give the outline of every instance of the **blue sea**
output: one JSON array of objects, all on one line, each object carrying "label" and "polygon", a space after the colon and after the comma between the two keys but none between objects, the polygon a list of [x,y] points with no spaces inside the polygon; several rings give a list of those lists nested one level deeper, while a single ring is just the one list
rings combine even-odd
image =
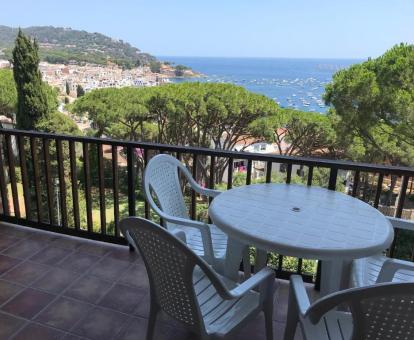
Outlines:
[{"label": "blue sea", "polygon": [[242,86],[251,91],[265,95],[276,101],[280,106],[293,108],[306,111],[326,112],[327,108],[324,104],[322,97],[326,86],[331,80],[334,73],[355,63],[361,62],[361,60],[331,59],[299,59],[277,58],[228,58],[196,57],[173,57],[163,56],[159,59],[177,64],[182,64],[190,67],[196,71],[202,73],[206,77],[194,79],[172,79],[173,82],[196,81],[230,83]]}]

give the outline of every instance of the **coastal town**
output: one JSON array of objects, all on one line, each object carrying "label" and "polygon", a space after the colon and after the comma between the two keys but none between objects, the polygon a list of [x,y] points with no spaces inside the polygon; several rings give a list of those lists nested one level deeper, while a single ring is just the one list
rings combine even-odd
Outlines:
[{"label": "coastal town", "polygon": [[[67,94],[76,98],[77,91],[77,87],[80,86],[87,92],[95,89],[113,87],[126,87],[130,86],[134,87],[155,86],[170,82],[170,79],[176,77],[175,69],[172,65],[164,63],[160,63],[159,68],[159,72],[153,72],[150,66],[142,66],[129,69],[124,69],[113,63],[109,63],[106,65],[88,64],[80,65],[76,63],[60,64],[52,64],[44,61],[39,63],[39,69],[42,75],[42,79],[51,86],[59,89],[61,94]],[[10,68],[11,65],[9,61],[0,59],[0,68]],[[185,77],[192,77],[197,75],[193,70],[189,69],[183,71]]]}]

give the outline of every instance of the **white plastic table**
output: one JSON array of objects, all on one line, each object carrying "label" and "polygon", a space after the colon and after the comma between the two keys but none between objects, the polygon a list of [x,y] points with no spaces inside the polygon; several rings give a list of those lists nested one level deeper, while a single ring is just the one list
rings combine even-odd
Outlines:
[{"label": "white plastic table", "polygon": [[394,237],[393,229],[389,221],[378,210],[363,202],[348,195],[318,187],[289,184],[257,184],[244,186],[225,191],[215,198],[209,208],[209,215],[215,224],[238,242],[254,246],[262,250],[275,252],[284,255],[312,259],[323,260],[321,283],[321,295],[340,290],[346,278],[346,265],[353,259],[365,257],[380,253],[389,247]]}]

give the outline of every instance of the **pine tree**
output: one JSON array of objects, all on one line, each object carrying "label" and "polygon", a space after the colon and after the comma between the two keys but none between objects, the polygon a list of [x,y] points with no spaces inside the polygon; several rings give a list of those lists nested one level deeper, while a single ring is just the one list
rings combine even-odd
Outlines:
[{"label": "pine tree", "polygon": [[32,42],[20,29],[15,42],[15,46],[13,50],[13,73],[16,84],[18,101],[16,117],[17,127],[21,129],[34,130],[37,122],[48,114],[49,110],[47,97],[38,67],[39,63],[38,46],[35,40]]}]

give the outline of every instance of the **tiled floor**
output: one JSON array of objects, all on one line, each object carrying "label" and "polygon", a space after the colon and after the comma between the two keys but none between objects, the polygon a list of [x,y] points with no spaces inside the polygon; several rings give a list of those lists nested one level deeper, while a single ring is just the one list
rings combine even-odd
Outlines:
[{"label": "tiled floor", "polygon": [[[45,339],[97,339],[102,340],[109,339],[130,340],[145,339],[145,335],[149,303],[149,291],[145,268],[142,261],[136,253],[131,253],[127,247],[117,246],[28,229],[0,223],[0,339]],[[277,281],[278,287],[275,302],[274,325],[275,339],[282,339],[286,315],[288,288],[286,281]],[[189,340],[195,338],[166,317],[162,317],[156,330],[156,339]],[[243,340],[264,339],[264,319],[262,315],[247,325],[233,338]],[[301,339],[299,329],[295,339]],[[309,286],[309,293],[313,294],[314,290]]]}]

